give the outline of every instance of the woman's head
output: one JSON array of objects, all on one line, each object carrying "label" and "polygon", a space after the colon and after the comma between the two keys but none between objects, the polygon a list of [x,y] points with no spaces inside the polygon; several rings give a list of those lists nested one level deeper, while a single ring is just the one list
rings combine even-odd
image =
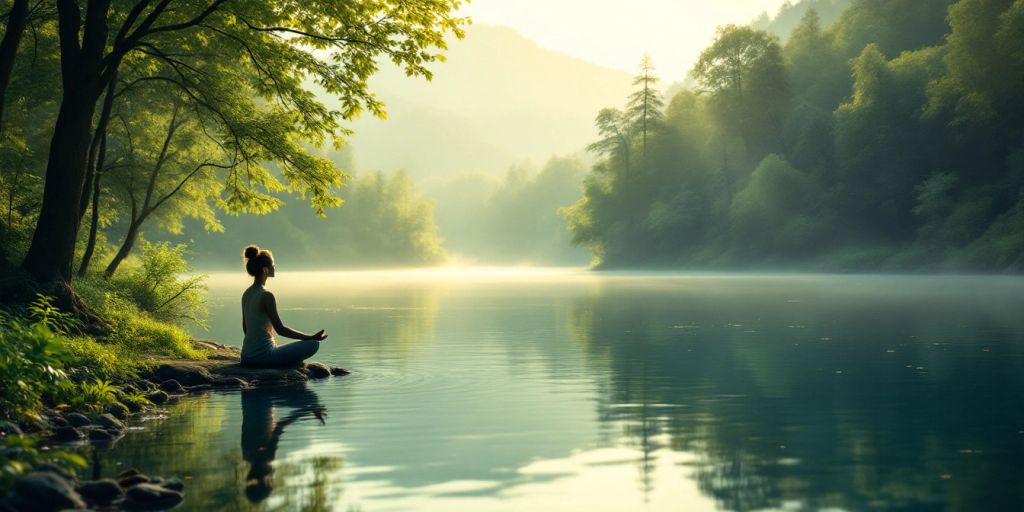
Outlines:
[{"label": "woman's head", "polygon": [[246,269],[249,275],[256,277],[263,275],[270,277],[274,277],[274,261],[271,251],[264,249],[261,250],[257,245],[249,245],[244,249],[243,256],[246,260]]}]

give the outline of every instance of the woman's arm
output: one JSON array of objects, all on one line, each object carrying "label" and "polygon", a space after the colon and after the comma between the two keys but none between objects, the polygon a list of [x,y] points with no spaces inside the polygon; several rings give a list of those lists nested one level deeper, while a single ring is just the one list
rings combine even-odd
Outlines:
[{"label": "woman's arm", "polygon": [[301,340],[306,339],[324,340],[327,336],[323,330],[311,335],[288,328],[282,322],[278,313],[276,299],[272,293],[268,291],[263,295],[262,302],[264,309],[267,314],[276,333],[284,337]]}]

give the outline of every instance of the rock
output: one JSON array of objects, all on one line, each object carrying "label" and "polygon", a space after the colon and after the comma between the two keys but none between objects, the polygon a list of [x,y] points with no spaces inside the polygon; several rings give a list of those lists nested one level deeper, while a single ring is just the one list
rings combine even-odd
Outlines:
[{"label": "rock", "polygon": [[77,478],[67,469],[52,463],[41,463],[36,466],[34,470],[37,471],[54,473],[59,475],[66,480],[70,482],[76,482]]},{"label": "rock", "polygon": [[70,413],[65,415],[65,418],[71,426],[76,427],[82,427],[91,424],[91,422],[88,417],[80,413]]},{"label": "rock", "polygon": [[145,397],[153,403],[159,405],[164,404],[169,399],[169,395],[163,391],[154,391],[149,394]]},{"label": "rock", "polygon": [[318,379],[329,377],[331,374],[329,367],[321,363],[315,362],[310,362],[305,364],[304,369],[311,378]]},{"label": "rock", "polygon": [[109,413],[99,415],[95,419],[95,424],[109,430],[122,431],[126,430],[126,426],[119,420]]},{"label": "rock", "polygon": [[118,474],[116,477],[119,480],[125,478],[142,474],[137,468],[131,468]]},{"label": "rock", "polygon": [[127,489],[136,485],[150,482],[150,478],[143,474],[137,472],[134,474],[122,477],[120,475],[117,480],[117,484],[122,488]]},{"label": "rock", "polygon": [[145,407],[143,403],[130,399],[126,399],[123,404],[130,412],[134,413],[141,412]]},{"label": "rock", "polygon": [[169,379],[164,381],[160,385],[160,389],[170,394],[181,394],[185,392],[184,388],[180,382],[174,379]]},{"label": "rock", "polygon": [[57,415],[46,418],[52,427],[56,427],[69,426],[68,421],[61,416],[55,416]]},{"label": "rock", "polygon": [[149,483],[139,483],[127,489],[126,494],[125,507],[134,510],[144,510],[170,508],[180,503],[183,499],[182,493],[177,491]]},{"label": "rock", "polygon": [[144,379],[140,379],[135,382],[135,386],[141,390],[146,391],[154,390],[157,386],[152,382],[148,380]]},{"label": "rock", "polygon": [[69,481],[57,473],[40,471],[27,474],[16,481],[9,500],[14,506],[14,510],[30,510],[42,512],[57,511],[68,509],[83,509],[87,505]]},{"label": "rock", "polygon": [[81,431],[69,425],[67,426],[58,427],[53,430],[53,438],[60,442],[66,442],[75,441],[83,438],[84,436]]},{"label": "rock", "polygon": [[78,491],[80,494],[88,503],[102,506],[106,506],[116,499],[122,496],[124,492],[114,479],[102,479],[100,480],[84,482],[79,486]]},{"label": "rock", "polygon": [[102,428],[95,428],[90,430],[88,436],[91,441],[100,442],[111,442],[120,437],[121,433]]},{"label": "rock", "polygon": [[22,435],[22,430],[16,425],[8,421],[0,421],[0,436],[4,436],[12,434],[15,435]]},{"label": "rock", "polygon": [[113,428],[106,428],[96,427],[89,431],[88,436],[91,441],[99,443],[112,443],[118,440],[124,436],[125,430]]},{"label": "rock", "polygon": [[349,374],[351,373],[347,370],[343,368],[335,366],[331,366],[333,367],[330,367],[330,373],[335,376],[344,376]]},{"label": "rock", "polygon": [[193,393],[197,393],[211,390],[214,387],[210,384],[201,384],[199,385],[191,386],[188,388],[188,392]]},{"label": "rock", "polygon": [[237,377],[222,377],[215,380],[213,386],[219,388],[243,388],[248,387],[248,383],[244,380]]},{"label": "rock", "polygon": [[185,386],[208,385],[212,385],[214,380],[209,371],[202,367],[190,366],[183,366],[164,364],[157,368],[155,375],[161,379],[168,380],[174,380]]},{"label": "rock", "polygon": [[119,419],[122,420],[126,419],[129,415],[130,411],[129,407],[124,404],[120,402],[115,402],[107,406],[107,412]]},{"label": "rock", "polygon": [[184,492],[184,484],[182,481],[175,478],[170,478],[172,479],[167,479],[161,482],[160,485],[165,488],[180,492]]}]

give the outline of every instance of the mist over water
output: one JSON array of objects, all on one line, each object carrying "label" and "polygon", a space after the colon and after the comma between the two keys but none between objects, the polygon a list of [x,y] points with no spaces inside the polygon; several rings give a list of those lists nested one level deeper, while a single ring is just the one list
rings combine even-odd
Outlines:
[{"label": "mist over water", "polygon": [[[281,273],[267,285],[276,293],[285,325],[307,330],[326,328],[330,336],[315,359],[353,370],[350,376],[293,389],[226,393],[181,401],[166,418],[154,419],[97,459],[104,475],[135,466],[152,474],[191,477],[184,509],[437,510],[786,510],[955,509],[957,503],[987,503],[994,510],[1009,509],[1022,500],[1020,461],[1024,451],[1024,412],[1019,399],[1024,388],[1024,280],[1018,278],[638,273],[594,273],[576,269],[436,269],[368,272]],[[249,283],[243,274],[217,274],[210,277],[211,329],[198,337],[240,344],[238,296]],[[292,416],[275,445],[257,435],[269,417],[279,425]],[[302,412],[313,404],[327,409],[325,425]],[[267,478],[253,468],[272,467]]]}]

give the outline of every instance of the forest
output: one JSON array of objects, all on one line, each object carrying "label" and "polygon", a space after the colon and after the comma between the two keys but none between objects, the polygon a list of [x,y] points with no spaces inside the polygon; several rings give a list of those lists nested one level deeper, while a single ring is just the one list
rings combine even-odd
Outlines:
[{"label": "forest", "polygon": [[783,10],[784,14],[804,7],[800,21],[784,39],[751,26],[723,26],[690,72],[690,85],[669,98],[662,97],[653,65],[645,59],[625,107],[602,109],[595,122],[601,137],[589,147],[603,158],[587,177],[583,197],[564,211],[576,242],[587,246],[603,268],[646,267],[862,271],[895,270],[901,271],[1020,272],[1024,267],[1024,97],[1024,2],[1009,0],[853,0],[832,24],[823,23],[814,5],[836,6],[836,2],[804,2]]}]

